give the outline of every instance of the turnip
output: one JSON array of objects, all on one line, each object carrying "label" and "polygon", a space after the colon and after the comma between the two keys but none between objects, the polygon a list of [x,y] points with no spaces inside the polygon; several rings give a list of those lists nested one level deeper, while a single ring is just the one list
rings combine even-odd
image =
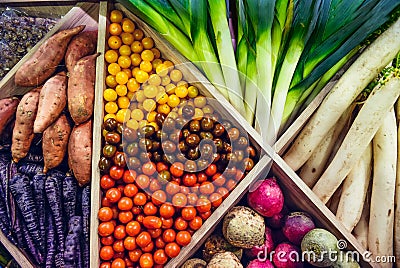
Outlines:
[{"label": "turnip", "polygon": [[328,267],[333,265],[336,261],[334,257],[339,251],[337,238],[331,233],[325,229],[315,228],[306,234],[303,239],[301,243],[301,249],[306,260],[311,264],[318,267]]},{"label": "turnip", "polygon": [[315,228],[315,225],[311,217],[307,214],[303,212],[292,212],[285,218],[285,222],[283,228],[282,227],[283,234],[287,237],[289,241],[296,245],[300,245],[303,238],[308,232]]},{"label": "turnip", "polygon": [[272,216],[265,219],[267,227],[268,226],[274,229],[280,229],[282,228],[284,224],[284,220],[288,213],[289,213],[287,208],[284,206],[282,210],[278,213]]},{"label": "turnip", "polygon": [[274,242],[272,236],[272,230],[267,227],[266,226],[265,233],[265,241],[263,245],[259,246],[255,246],[250,249],[246,249],[245,252],[246,256],[250,258],[250,259],[254,259],[260,257],[266,257],[274,248]]},{"label": "turnip", "polygon": [[296,246],[292,244],[288,243],[282,243],[278,245],[277,245],[274,252],[273,257],[273,264],[278,268],[301,268],[303,267],[303,263],[301,261],[301,253],[300,249]]},{"label": "turnip", "polygon": [[228,251],[232,252],[237,256],[239,260],[242,258],[243,250],[242,248],[235,247],[226,241],[225,238],[219,235],[211,235],[206,241],[204,245],[203,254],[203,258],[206,262],[210,261],[213,256],[217,253],[220,253]]},{"label": "turnip", "polygon": [[269,178],[257,183],[254,190],[250,190],[248,196],[248,202],[249,206],[262,215],[266,217],[271,217],[276,214],[277,214],[282,210],[284,202],[284,197],[282,191],[277,183],[275,178]]},{"label": "turnip", "polygon": [[207,264],[205,261],[198,258],[193,258],[188,260],[180,267],[183,268],[204,268],[208,265]]},{"label": "turnip", "polygon": [[267,259],[262,261],[257,259],[253,260],[245,267],[248,268],[274,268],[273,264]]},{"label": "turnip", "polygon": [[238,258],[232,252],[226,251],[228,252],[219,253],[215,254],[208,264],[206,268],[220,268],[224,267],[237,268],[243,268],[243,266],[240,262]]}]

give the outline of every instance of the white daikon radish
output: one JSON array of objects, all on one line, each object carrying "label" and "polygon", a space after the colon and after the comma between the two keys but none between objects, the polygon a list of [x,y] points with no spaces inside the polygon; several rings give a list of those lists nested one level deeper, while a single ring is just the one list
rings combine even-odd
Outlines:
[{"label": "white daikon radish", "polygon": [[[393,256],[393,243],[394,211],[395,188],[396,184],[397,146],[397,130],[396,119],[394,109],[391,109],[383,121],[373,140],[373,173],[372,188],[370,210],[369,231],[368,236],[368,249],[376,256]],[[384,267],[392,267],[392,263],[379,263]]]},{"label": "white daikon radish", "polygon": [[375,87],[360,110],[335,156],[325,171],[312,189],[315,194],[319,197],[322,202],[326,203],[342,182],[359,159],[374,136],[385,117],[394,104],[400,94],[400,79],[396,77],[392,77],[382,87]]},{"label": "white daikon radish", "polygon": [[362,212],[361,217],[359,221],[353,230],[353,234],[355,237],[367,251],[368,249],[368,239],[369,219],[369,215],[370,205],[369,194],[368,194],[365,200],[364,205]]},{"label": "white daikon radish", "polygon": [[358,163],[354,166],[348,175],[343,183],[342,190],[336,216],[341,223],[351,232],[360,220],[371,176],[372,154],[372,144],[370,143],[367,147]]},{"label": "white daikon radish", "polygon": [[348,122],[354,109],[355,105],[351,105],[346,111],[340,118],[336,125],[332,127],[325,137],[301,169],[299,176],[306,183],[308,187],[312,188],[313,187],[324,170],[334,147],[338,142],[338,138],[344,127]]},{"label": "white daikon radish", "polygon": [[342,186],[340,186],[335,192],[332,197],[329,201],[330,201],[329,208],[333,214],[336,214],[337,209],[339,204],[340,198],[342,191]]}]

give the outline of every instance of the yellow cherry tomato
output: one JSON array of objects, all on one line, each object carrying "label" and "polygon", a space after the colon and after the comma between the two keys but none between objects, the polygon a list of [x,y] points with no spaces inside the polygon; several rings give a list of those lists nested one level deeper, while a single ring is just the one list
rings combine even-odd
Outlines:
[{"label": "yellow cherry tomato", "polygon": [[151,47],[151,50],[153,53],[155,59],[159,59],[161,57],[161,53],[160,53],[159,49],[153,47],[152,49]]},{"label": "yellow cherry tomato", "polygon": [[162,63],[163,64],[159,64],[156,68],[156,73],[160,76],[162,77],[168,75],[168,71],[169,71],[167,66],[166,65]]},{"label": "yellow cherry tomato", "polygon": [[140,41],[143,39],[144,33],[141,29],[135,29],[133,33],[133,35],[135,39],[135,40]]},{"label": "yellow cherry tomato", "polygon": [[143,90],[138,90],[136,93],[136,100],[139,102],[143,102],[146,98],[144,94]]},{"label": "yellow cherry tomato", "polygon": [[119,54],[122,56],[130,56],[131,54],[131,49],[129,45],[125,44],[123,46],[122,44],[120,48],[119,49]]},{"label": "yellow cherry tomato", "polygon": [[152,99],[147,99],[145,100],[144,100],[143,104],[143,108],[148,112],[150,112],[156,109],[156,102]]},{"label": "yellow cherry tomato", "polygon": [[133,22],[128,18],[126,18],[122,20],[122,30],[125,32],[129,33],[133,33],[135,29],[135,26]]},{"label": "yellow cherry tomato", "polygon": [[118,98],[117,103],[120,109],[125,109],[129,108],[130,103],[130,99],[129,98],[125,96],[122,96]]},{"label": "yellow cherry tomato", "polygon": [[142,110],[137,108],[135,110],[134,108],[131,112],[131,118],[137,121],[139,121],[143,119],[144,118],[144,114]]},{"label": "yellow cherry tomato", "polygon": [[118,36],[110,36],[108,40],[108,46],[112,49],[119,49],[119,48],[122,44],[121,38]]},{"label": "yellow cherry tomato", "polygon": [[117,62],[118,58],[118,52],[115,50],[111,50],[111,49],[106,51],[104,57],[105,55],[105,61],[108,63],[113,63]]},{"label": "yellow cherry tomato", "polygon": [[137,130],[139,126],[138,121],[137,121],[133,119],[129,119],[126,123],[126,125],[129,129],[130,128],[134,130]]},{"label": "yellow cherry tomato", "polygon": [[111,114],[107,113],[104,117],[104,121],[105,121],[110,118],[116,119],[116,115],[115,114]]},{"label": "yellow cherry tomato", "polygon": [[121,71],[117,73],[115,77],[116,78],[116,82],[121,85],[125,84],[127,83],[129,78],[127,74],[125,72]]},{"label": "yellow cherry tomato", "polygon": [[134,53],[130,55],[131,61],[132,61],[132,65],[136,67],[137,66],[139,66],[142,60],[140,54],[136,53]]},{"label": "yellow cherry tomato", "polygon": [[113,22],[118,23],[122,21],[123,15],[121,11],[117,10],[112,10],[110,13],[110,21]]},{"label": "yellow cherry tomato", "polygon": [[147,61],[153,61],[154,59],[154,55],[152,51],[147,49],[146,49],[141,52],[141,56],[142,60]]},{"label": "yellow cherry tomato", "polygon": [[120,35],[122,32],[122,28],[120,24],[118,23],[111,23],[109,26],[109,33],[112,35]]},{"label": "yellow cherry tomato", "polygon": [[141,53],[143,50],[143,46],[141,42],[139,41],[135,41],[131,44],[131,48],[132,52],[137,53]]},{"label": "yellow cherry tomato", "polygon": [[111,101],[106,103],[104,108],[106,113],[110,113],[113,114],[117,112],[118,110],[118,106],[116,102]]},{"label": "yellow cherry tomato", "polygon": [[148,98],[152,98],[156,97],[157,93],[158,93],[158,89],[157,86],[151,85],[147,85],[143,87],[144,95]]},{"label": "yellow cherry tomato", "polygon": [[129,120],[130,118],[130,113],[128,109],[120,109],[116,114],[116,120],[121,123],[123,123]]},{"label": "yellow cherry tomato", "polygon": [[149,77],[148,82],[150,85],[159,86],[161,83],[161,77],[159,75],[155,74],[151,74]]},{"label": "yellow cherry tomato", "polygon": [[160,113],[162,113],[168,115],[168,114],[170,111],[170,106],[169,106],[166,104],[161,104],[163,105],[159,105],[157,108],[157,112]]},{"label": "yellow cherry tomato", "polygon": [[121,69],[121,68],[119,64],[115,63],[112,63],[108,65],[107,69],[109,74],[114,75],[115,75],[122,70]]},{"label": "yellow cherry tomato", "polygon": [[115,86],[119,83],[116,82],[115,76],[111,75],[108,75],[106,78],[106,84],[107,86],[112,88],[117,87]]},{"label": "yellow cherry tomato", "polygon": [[131,65],[131,59],[130,57],[125,55],[125,56],[123,55],[118,58],[118,64],[123,68],[129,68]]},{"label": "yellow cherry tomato", "polygon": [[173,94],[172,93],[169,97],[167,104],[172,108],[173,108],[179,105],[180,101],[179,97],[176,96],[178,95]]},{"label": "yellow cherry tomato", "polygon": [[165,92],[161,92],[156,96],[156,100],[158,104],[165,104],[167,103],[169,98],[168,96]]},{"label": "yellow cherry tomato", "polygon": [[[170,72],[170,77],[173,82],[177,82],[181,81],[181,80],[183,76],[181,71],[177,69],[175,69]],[[164,64],[165,66],[165,61]]]},{"label": "yellow cherry tomato", "polygon": [[124,32],[120,34],[120,38],[121,38],[123,44],[128,45],[130,46],[134,41],[134,37],[132,33],[130,33]]},{"label": "yellow cherry tomato", "polygon": [[130,78],[127,83],[127,87],[130,92],[135,92],[139,89],[140,85],[136,80],[135,78]]},{"label": "yellow cherry tomato", "polygon": [[171,83],[167,85],[166,84],[165,89],[167,94],[171,94],[175,93],[175,88],[177,87],[173,84]]},{"label": "yellow cherry tomato", "polygon": [[188,96],[189,98],[193,98],[197,97],[199,93],[197,87],[193,86],[189,86],[188,89]]},{"label": "yellow cherry tomato", "polygon": [[152,71],[152,65],[150,61],[143,60],[140,64],[140,68],[143,72],[144,71],[148,73]]},{"label": "yellow cherry tomato", "polygon": [[180,85],[182,86],[177,86],[175,89],[175,94],[180,98],[185,98],[188,94],[188,89],[184,86]]},{"label": "yellow cherry tomato", "polygon": [[149,74],[146,72],[142,70],[138,70],[136,73],[136,77],[135,75],[136,80],[140,83],[142,83],[146,82],[149,77]]},{"label": "yellow cherry tomato", "polygon": [[147,121],[151,122],[155,122],[155,118],[157,114],[157,112],[153,111],[152,111],[148,113],[147,116]]},{"label": "yellow cherry tomato", "polygon": [[153,48],[154,44],[154,42],[152,38],[150,37],[146,37],[142,39],[142,43],[144,48],[146,49],[150,49]]},{"label": "yellow cherry tomato", "polygon": [[125,85],[123,85],[119,84],[121,85],[117,85],[115,89],[116,92],[118,96],[125,96],[127,93],[127,86]]},{"label": "yellow cherry tomato", "polygon": [[110,102],[108,101],[113,101],[117,100],[118,95],[117,94],[115,90],[110,88],[106,88],[108,89],[104,90],[103,95],[105,101]]}]

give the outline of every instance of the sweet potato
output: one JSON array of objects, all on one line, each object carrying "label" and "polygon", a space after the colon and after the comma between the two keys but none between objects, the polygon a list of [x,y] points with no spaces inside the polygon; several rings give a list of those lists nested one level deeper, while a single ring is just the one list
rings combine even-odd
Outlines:
[{"label": "sweet potato", "polygon": [[90,182],[91,174],[91,167],[92,145],[92,121],[90,120],[83,124],[74,127],[71,133],[68,145],[68,162],[69,166],[78,182],[80,186],[86,185]]},{"label": "sweet potato", "polygon": [[71,130],[69,123],[65,115],[63,113],[58,119],[43,132],[42,146],[43,150],[44,162],[44,167],[43,172],[46,173],[49,169],[57,167],[63,160],[66,153],[68,141]]},{"label": "sweet potato", "polygon": [[8,98],[4,99],[0,99],[0,135],[1,136],[4,129],[9,122],[10,122],[14,115],[16,111],[19,101],[17,98]]},{"label": "sweet potato", "polygon": [[74,28],[64,30],[57,33],[44,42],[28,61],[26,61],[18,70],[15,75],[15,84],[19,86],[36,86],[41,84],[53,74],[60,63],[63,59],[69,43],[73,36],[79,33],[84,29],[85,25],[81,25]]},{"label": "sweet potato", "polygon": [[40,92],[40,87],[27,93],[23,96],[17,108],[16,116],[15,125],[13,129],[12,142],[11,152],[12,152],[13,161],[17,163],[21,159],[25,157],[28,153],[32,141],[34,137],[33,128],[34,123],[36,116],[38,107]]},{"label": "sweet potato", "polygon": [[37,115],[34,124],[34,133],[41,133],[55,121],[60,115],[62,111],[66,105],[67,99],[66,93],[67,89],[67,77],[65,72],[60,72],[46,81],[40,93]]},{"label": "sweet potato", "polygon": [[68,72],[72,71],[76,63],[82,58],[86,56],[94,53],[97,43],[97,31],[84,31],[73,37],[67,48],[65,55],[65,62]]},{"label": "sweet potato", "polygon": [[92,55],[84,57],[78,61],[71,72],[70,72],[68,84],[68,108],[72,118],[76,124],[80,124],[90,119],[93,113],[94,99],[95,68],[95,61],[99,53],[97,53]]}]

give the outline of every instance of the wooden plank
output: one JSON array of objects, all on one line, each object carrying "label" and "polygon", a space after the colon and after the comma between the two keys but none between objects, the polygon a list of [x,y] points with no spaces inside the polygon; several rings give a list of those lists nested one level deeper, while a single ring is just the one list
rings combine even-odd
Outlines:
[{"label": "wooden plank", "polygon": [[39,48],[46,40],[60,30],[71,28],[75,26],[82,25],[86,25],[84,31],[92,30],[97,29],[98,11],[99,5],[94,3],[80,3],[78,6],[74,7],[47,33],[45,37],[41,40],[18,62],[7,74],[0,82],[0,99],[5,98],[10,96],[23,95],[34,87],[26,87],[16,86],[14,82],[14,78],[17,71]]},{"label": "wooden plank", "polygon": [[21,267],[28,268],[34,268],[35,267],[19,248],[9,241],[6,237],[1,231],[0,234],[0,242],[7,250],[10,254],[16,261]]},{"label": "wooden plank", "polygon": [[99,223],[97,219],[98,212],[100,208],[101,202],[100,176],[101,176],[98,164],[99,163],[102,145],[102,126],[104,114],[103,91],[105,88],[106,67],[104,57],[104,53],[106,49],[107,16],[107,15],[107,1],[100,1],[99,14],[98,23],[99,21],[98,33],[97,52],[101,53],[96,62],[96,73],[94,110],[93,127],[92,165],[91,196],[90,233],[90,268],[98,268],[100,265],[99,255],[100,247],[100,240],[97,232]]}]

